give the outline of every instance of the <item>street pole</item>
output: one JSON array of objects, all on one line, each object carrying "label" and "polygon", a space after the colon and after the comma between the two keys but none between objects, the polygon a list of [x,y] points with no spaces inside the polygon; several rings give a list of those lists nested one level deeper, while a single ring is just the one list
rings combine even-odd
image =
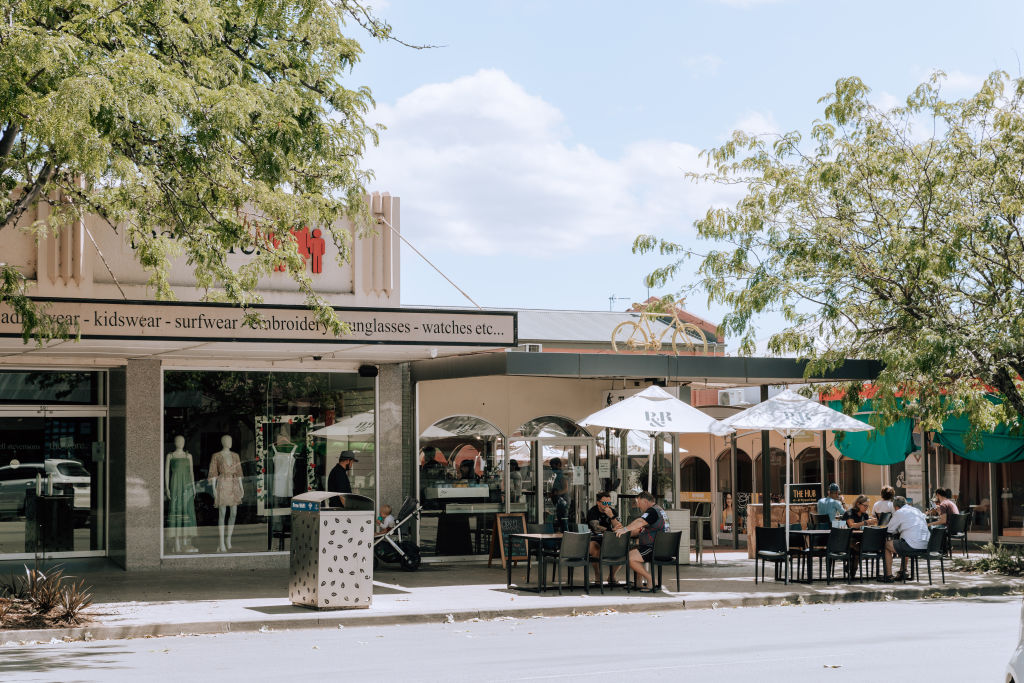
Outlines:
[{"label": "street pole", "polygon": [[736,432],[734,431],[730,437],[731,444],[730,453],[730,487],[732,494],[733,502],[732,540],[734,549],[738,549],[739,545],[738,538],[738,524],[739,520],[738,509],[738,504],[739,498],[737,489],[738,473]]},{"label": "street pole", "polygon": [[996,546],[998,543],[999,532],[998,532],[1000,521],[999,521],[1001,501],[1000,493],[998,488],[996,463],[989,463],[990,517],[990,532],[992,545]]},{"label": "street pole", "polygon": [[[763,488],[761,495],[762,497],[762,525],[766,528],[771,528],[771,522],[770,451],[770,430],[763,430],[761,433],[761,457]],[[760,398],[761,402],[768,400],[768,385],[761,385],[760,390]]]}]

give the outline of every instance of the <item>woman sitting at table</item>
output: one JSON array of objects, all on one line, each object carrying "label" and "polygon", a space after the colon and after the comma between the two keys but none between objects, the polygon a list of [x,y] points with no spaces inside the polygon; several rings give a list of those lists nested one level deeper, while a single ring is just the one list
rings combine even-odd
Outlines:
[{"label": "woman sitting at table", "polygon": [[953,494],[950,488],[936,488],[934,494],[936,503],[934,508],[928,511],[928,514],[937,515],[937,519],[929,524],[929,526],[946,525],[951,521],[952,516],[959,514],[959,510],[956,504],[952,499]]},{"label": "woman sitting at table", "polygon": [[848,527],[852,529],[859,529],[875,520],[868,515],[868,497],[864,495],[859,495],[851,508],[842,515],[841,519],[845,521]]}]

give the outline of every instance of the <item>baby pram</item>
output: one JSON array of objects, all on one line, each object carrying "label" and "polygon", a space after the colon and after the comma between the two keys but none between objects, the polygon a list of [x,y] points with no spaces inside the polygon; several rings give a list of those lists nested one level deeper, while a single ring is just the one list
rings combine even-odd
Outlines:
[{"label": "baby pram", "polygon": [[414,571],[419,567],[421,560],[419,547],[410,540],[403,540],[403,527],[419,514],[421,508],[417,499],[409,497],[405,499],[396,519],[396,525],[374,539],[374,554],[375,562],[400,563],[403,570]]}]

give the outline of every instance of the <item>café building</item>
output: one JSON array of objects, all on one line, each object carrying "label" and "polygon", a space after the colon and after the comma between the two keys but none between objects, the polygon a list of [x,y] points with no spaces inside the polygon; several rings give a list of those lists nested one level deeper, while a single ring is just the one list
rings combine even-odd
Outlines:
[{"label": "caf\u00e9 building", "polygon": [[[705,435],[658,435],[584,430],[578,420],[653,383],[721,418],[739,406],[730,393],[805,382],[802,365],[793,359],[727,357],[719,340],[698,340],[679,352],[613,351],[608,343],[616,326],[637,314],[570,311],[493,310],[401,306],[399,198],[375,193],[369,204],[382,223],[375,235],[353,236],[352,259],[339,266],[329,239],[318,263],[308,258],[309,275],[352,333],[333,339],[316,323],[286,274],[275,274],[260,284],[262,326],[246,327],[236,308],[205,301],[186,262],[175,262],[170,275],[178,301],[155,301],[129,244],[94,216],[38,242],[24,233],[10,233],[3,258],[29,278],[31,295],[80,328],[80,338],[38,345],[21,339],[21,322],[9,308],[0,307],[0,560],[102,556],[126,569],[285,566],[290,545],[290,496],[323,487],[342,450],[353,450],[358,458],[349,474],[354,490],[397,508],[406,496],[418,497],[425,509],[413,529],[426,561],[479,560],[491,553],[495,515],[522,512],[530,522],[548,522],[554,513],[553,486],[563,486],[571,520],[581,521],[597,492],[610,489],[622,514],[629,516],[635,491],[650,479],[663,505],[709,519],[710,534],[718,538],[728,493],[736,519],[767,490],[782,493],[782,439],[774,434],[740,435],[736,443]],[[840,480],[846,492],[875,492],[893,473],[882,467],[847,462],[829,435],[806,435],[795,452],[799,481]],[[878,367],[869,361],[852,361],[820,380],[871,380]],[[311,433],[329,425],[335,435],[329,440]],[[241,266],[247,253],[229,256]]]}]

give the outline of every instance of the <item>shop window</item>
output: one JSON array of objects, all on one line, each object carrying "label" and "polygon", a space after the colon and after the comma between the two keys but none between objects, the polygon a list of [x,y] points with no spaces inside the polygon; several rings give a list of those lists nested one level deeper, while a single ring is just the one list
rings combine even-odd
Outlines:
[{"label": "shop window", "polygon": [[[490,536],[496,514],[504,511],[506,500],[504,469],[505,456],[504,437],[493,424],[473,416],[453,416],[436,422],[420,434],[418,463],[419,481],[419,497],[424,508],[420,518],[419,534],[421,553],[425,555],[469,555],[486,553],[490,548]],[[510,453],[508,497],[512,512],[526,512],[526,497],[531,495],[529,472],[529,453],[523,458]]]},{"label": "shop window", "polygon": [[861,462],[848,458],[844,456],[839,459],[840,477],[839,481],[843,494],[853,496],[865,493],[863,489],[861,473]]},{"label": "shop window", "polygon": [[[351,373],[291,373],[188,371],[166,371],[164,385],[164,554],[286,551],[290,546],[291,529],[290,498],[311,489],[325,490],[328,476],[343,451],[354,451],[355,459],[347,473],[353,492],[376,498],[376,470],[374,401],[374,380]],[[327,438],[314,436],[313,432],[328,427]]]},{"label": "shop window", "polygon": [[96,371],[23,371],[0,370],[0,404],[36,404],[41,403],[49,405],[98,405],[105,402],[102,391],[103,383],[103,373]]}]

